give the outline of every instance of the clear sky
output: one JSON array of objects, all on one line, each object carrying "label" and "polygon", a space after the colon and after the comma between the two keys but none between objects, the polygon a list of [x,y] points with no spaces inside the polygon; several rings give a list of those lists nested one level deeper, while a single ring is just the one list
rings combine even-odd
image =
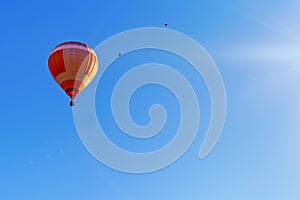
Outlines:
[{"label": "clear sky", "polygon": [[[0,126],[0,199],[56,200],[115,199],[130,200],[137,199],[214,200],[218,199],[243,200],[263,199],[278,200],[286,199],[295,200],[300,199],[300,124],[300,89],[300,4],[297,0],[278,1],[262,0],[247,1],[205,1],[201,0],[179,1],[170,0],[132,1],[77,1],[45,1],[3,1],[0,5],[0,47],[2,82],[0,104],[1,111]],[[105,166],[92,157],[81,142],[76,131],[68,98],[53,81],[47,66],[48,55],[54,47],[61,42],[73,40],[85,42],[93,47],[110,36],[129,29],[149,26],[162,28],[166,22],[169,28],[179,31],[193,38],[207,50],[217,65],[223,77],[227,95],[227,117],[223,132],[218,143],[210,154],[203,160],[198,160],[198,152],[209,122],[209,98],[203,81],[186,72],[194,87],[199,89],[201,101],[201,120],[198,135],[188,151],[172,165],[162,170],[146,174],[129,174],[116,171]],[[156,149],[172,138],[172,134],[149,142],[138,143],[117,135],[118,131],[113,124],[106,97],[116,78],[125,69],[130,69],[130,65],[150,61],[154,58],[158,61],[168,61],[175,66],[184,63],[169,55],[155,56],[159,52],[142,51],[126,55],[116,61],[106,73],[97,90],[97,114],[104,128],[114,130],[109,137],[117,144],[129,150],[141,152]],[[148,123],[145,113],[150,103],[162,101],[170,115],[166,129],[171,130],[177,127],[179,110],[174,96],[161,88],[153,86],[135,93],[131,102],[131,112],[136,122],[142,125]]]}]

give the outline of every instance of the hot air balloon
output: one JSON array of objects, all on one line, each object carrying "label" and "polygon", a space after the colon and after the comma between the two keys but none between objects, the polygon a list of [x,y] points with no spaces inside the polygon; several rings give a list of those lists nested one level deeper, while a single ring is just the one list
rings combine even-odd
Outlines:
[{"label": "hot air balloon", "polygon": [[79,93],[92,81],[96,74],[98,69],[98,60],[96,54],[91,47],[85,44],[80,42],[71,41],[69,42],[65,42],[56,46],[50,54],[48,61],[48,66],[51,74],[54,79],[65,92],[71,99],[70,106],[74,106],[74,100]]}]

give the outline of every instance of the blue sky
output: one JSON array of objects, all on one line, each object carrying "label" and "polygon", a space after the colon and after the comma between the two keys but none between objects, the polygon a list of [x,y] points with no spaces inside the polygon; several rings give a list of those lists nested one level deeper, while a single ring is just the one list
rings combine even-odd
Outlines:
[{"label": "blue sky", "polygon": [[[10,1],[2,2],[0,8],[0,24],[2,87],[0,102],[1,107],[0,156],[0,199],[28,199],[32,200],[69,199],[77,200],[88,199],[186,199],[190,200],[199,199],[267,199],[278,200],[284,199],[297,200],[300,196],[300,136],[299,115],[300,90],[299,49],[300,41],[299,2],[295,0],[283,1],[184,1],[68,1],[59,1]],[[221,138],[212,152],[204,160],[199,160],[197,155],[209,122],[209,97],[201,77],[195,77],[190,70],[186,72],[194,87],[200,91],[201,105],[201,123],[197,137],[187,152],[171,166],[156,172],[138,175],[119,172],[106,167],[91,156],[80,141],[73,121],[72,112],[68,105],[68,99],[51,78],[47,65],[48,56],[54,46],[62,42],[71,40],[82,41],[93,47],[110,36],[129,29],[148,26],[162,27],[167,22],[169,28],[182,32],[193,38],[207,50],[219,68],[225,85],[227,96],[227,118]],[[141,63],[155,59],[168,62],[176,67],[181,61],[167,55],[156,56],[157,52],[140,51],[133,55],[126,55],[115,62],[105,75],[97,90],[97,113],[105,128],[110,129],[113,125],[105,96],[114,83],[115,75],[121,74],[118,65],[129,69],[131,64]],[[178,121],[176,102],[171,94],[153,86],[137,92],[132,100],[132,114],[137,123],[146,124],[145,112],[147,105],[156,102],[162,102],[170,113],[166,128],[172,130]],[[172,137],[172,133],[159,140],[133,146],[133,142],[118,136],[118,131],[115,127],[110,137],[115,143],[130,150],[143,151],[156,148]],[[142,102],[146,100],[146,107]]]}]

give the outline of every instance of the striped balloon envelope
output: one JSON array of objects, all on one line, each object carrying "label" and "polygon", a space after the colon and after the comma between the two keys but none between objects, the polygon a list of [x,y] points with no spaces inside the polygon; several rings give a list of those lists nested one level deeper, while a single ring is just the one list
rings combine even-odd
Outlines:
[{"label": "striped balloon envelope", "polygon": [[98,69],[98,61],[96,53],[94,52],[92,48],[85,44],[80,42],[71,41],[69,42],[65,42],[56,46],[50,54],[48,61],[48,66],[51,74],[54,79],[65,92],[71,99],[70,106],[74,106],[74,100],[79,93],[92,81],[96,74]]}]

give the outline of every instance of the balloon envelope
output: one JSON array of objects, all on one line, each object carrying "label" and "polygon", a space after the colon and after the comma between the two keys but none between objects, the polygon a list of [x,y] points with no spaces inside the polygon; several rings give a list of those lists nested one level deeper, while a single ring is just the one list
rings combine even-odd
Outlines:
[{"label": "balloon envelope", "polygon": [[98,69],[98,60],[96,55],[92,48],[85,44],[84,43],[71,41],[72,42],[65,42],[56,46],[50,54],[48,61],[48,66],[52,76],[54,79],[72,100],[92,81],[96,74]]}]

